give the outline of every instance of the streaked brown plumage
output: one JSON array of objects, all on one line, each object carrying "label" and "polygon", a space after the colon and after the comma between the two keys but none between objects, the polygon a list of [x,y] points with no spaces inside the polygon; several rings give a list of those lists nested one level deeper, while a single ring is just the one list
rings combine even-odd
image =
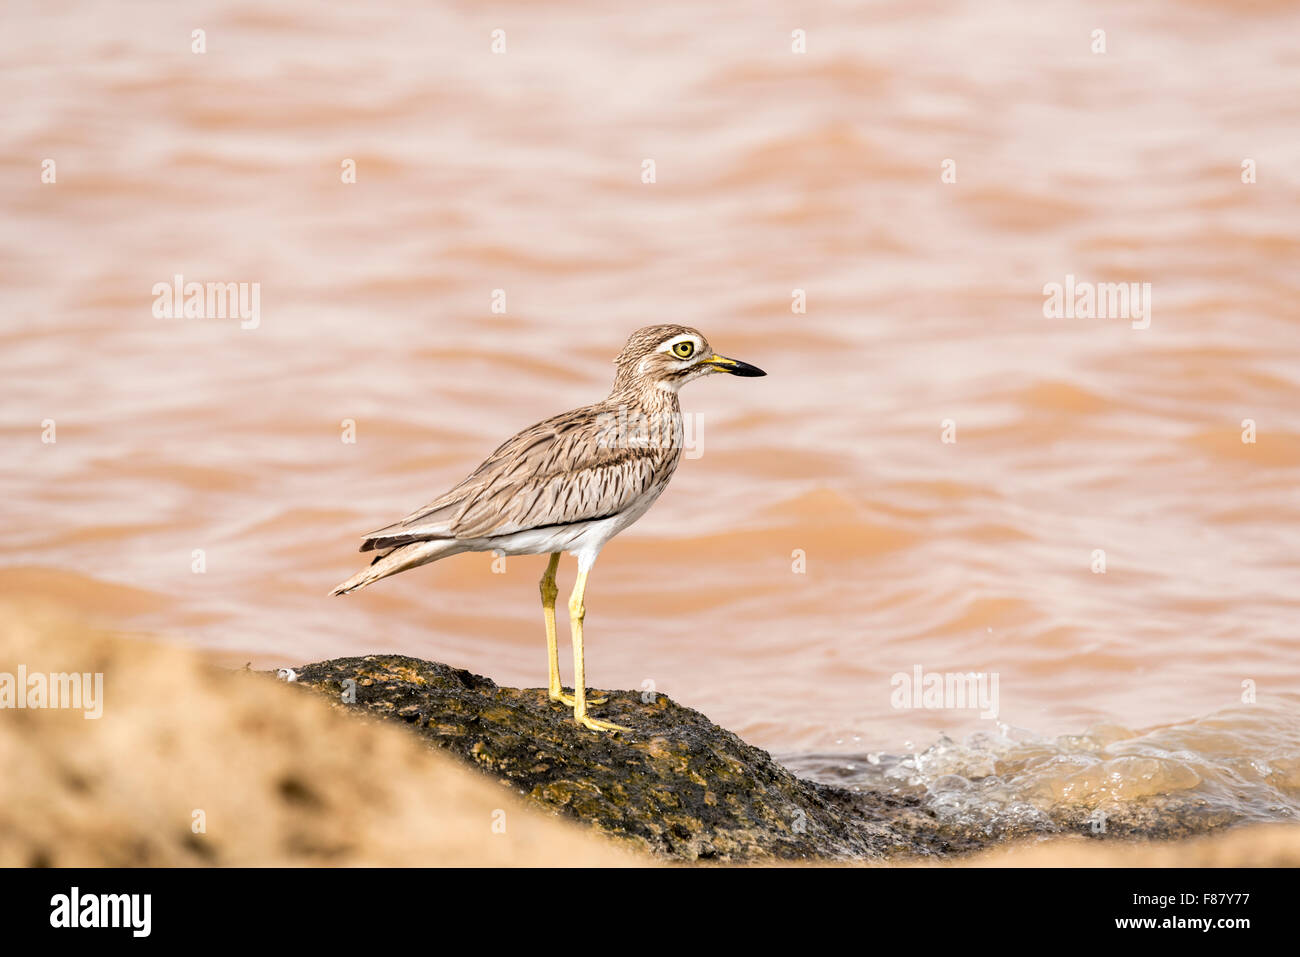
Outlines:
[{"label": "streaked brown plumage", "polygon": [[551,651],[551,697],[566,700],[559,687],[553,629],[554,571],[560,551],[570,551],[578,557],[580,583],[570,604],[575,646],[575,719],[596,730],[618,729],[586,716],[581,675],[581,597],[586,575],[604,543],[645,513],[665,488],[680,461],[682,429],[677,391],[684,382],[718,372],[761,377],[762,370],[715,354],[699,332],[684,326],[667,324],[647,327],[634,332],[617,359],[613,390],[603,401],[548,418],[508,439],[460,484],[400,521],[369,534],[360,549],[379,552],[370,566],[332,591],[342,595],[404,570],[464,551],[500,551],[506,554],[552,554],[552,559],[542,583],[544,606],[551,591],[547,638]]}]

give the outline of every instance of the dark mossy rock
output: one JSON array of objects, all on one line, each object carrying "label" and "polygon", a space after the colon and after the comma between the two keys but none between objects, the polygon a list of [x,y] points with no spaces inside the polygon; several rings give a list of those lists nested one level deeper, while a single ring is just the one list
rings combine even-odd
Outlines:
[{"label": "dark mossy rock", "polygon": [[333,697],[341,707],[358,707],[408,724],[429,741],[469,761],[522,794],[659,857],[679,860],[732,862],[771,859],[871,859],[902,854],[928,854],[976,847],[969,835],[946,834],[918,800],[885,793],[863,794],[799,779],[762,752],[693,710],[662,696],[613,691],[593,713],[633,729],[630,733],[600,734],[577,727],[568,708],[549,701],[545,689],[501,688],[489,679],[445,665],[393,654],[329,660],[295,669],[296,683]]},{"label": "dark mossy rock", "polygon": [[[296,668],[295,683],[333,698],[338,706],[404,722],[434,745],[452,752],[537,802],[658,857],[678,861],[875,860],[946,855],[1025,837],[1090,833],[1089,808],[1062,806],[1014,820],[940,814],[926,799],[925,788],[844,788],[802,779],[732,733],[662,695],[601,691],[609,700],[592,710],[596,716],[631,728],[630,733],[595,733],[576,726],[567,707],[550,702],[544,689],[501,688],[487,678],[441,664],[398,655],[379,655],[328,661]],[[1106,832],[1110,838],[1179,838],[1232,823],[1197,801],[1160,798],[1129,805],[1108,818]]]}]

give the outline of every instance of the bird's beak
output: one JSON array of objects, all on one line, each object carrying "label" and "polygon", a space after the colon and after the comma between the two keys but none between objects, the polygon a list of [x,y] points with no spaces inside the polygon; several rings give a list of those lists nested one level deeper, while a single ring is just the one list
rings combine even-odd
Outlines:
[{"label": "bird's beak", "polygon": [[704,364],[723,372],[742,377],[755,377],[766,376],[765,372],[757,367],[736,359],[728,358],[714,353]]}]

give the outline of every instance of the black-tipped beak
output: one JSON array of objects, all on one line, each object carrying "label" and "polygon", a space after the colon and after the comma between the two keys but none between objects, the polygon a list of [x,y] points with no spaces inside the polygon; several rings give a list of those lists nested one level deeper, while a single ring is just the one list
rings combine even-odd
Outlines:
[{"label": "black-tipped beak", "polygon": [[736,376],[747,377],[759,377],[767,375],[762,369],[739,360],[728,358],[715,354],[706,362],[719,370]]}]

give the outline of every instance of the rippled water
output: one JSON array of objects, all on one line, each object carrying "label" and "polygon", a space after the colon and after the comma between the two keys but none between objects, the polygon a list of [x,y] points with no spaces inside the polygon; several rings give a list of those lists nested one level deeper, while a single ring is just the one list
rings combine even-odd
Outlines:
[{"label": "rippled water", "polygon": [[[123,628],[159,631],[260,667],[384,649],[449,661],[511,684],[541,684],[545,666],[535,584],[544,560],[461,556],[339,600],[324,593],[359,567],[356,541],[458,481],[507,435],[545,415],[602,397],[628,331],[660,320],[696,324],[720,350],[765,367],[767,379],[712,378],[683,392],[685,409],[703,417],[703,443],[650,514],[606,549],[588,588],[588,676],[597,686],[656,687],[780,754],[920,752],[858,769],[935,795],[936,806],[1006,808],[1180,789],[1265,817],[1296,801],[1300,480],[1300,111],[1296,13],[1285,3],[825,4],[816,8],[686,4],[488,8],[412,1],[350,7],[241,3],[16,4],[0,41],[6,96],[0,104],[0,397],[0,589],[45,595]],[[1121,319],[1043,319],[1043,286],[1066,277],[1152,284],[1150,328]],[[260,323],[154,317],[152,287],[174,277],[260,284]],[[998,675],[998,714],[892,707],[891,676],[915,669]],[[791,29],[807,30],[808,54],[790,53]],[[41,160],[56,160],[57,183],[41,183]],[[191,53],[193,29],[206,29],[207,53]],[[1256,162],[1257,183],[1241,183],[1242,160]],[[490,53],[496,28],[506,30],[507,53]],[[1243,419],[1256,422],[1258,442],[1242,444]],[[1100,26],[1108,52],[1089,51]]]},{"label": "rippled water", "polygon": [[1201,719],[1136,731],[1114,724],[1097,724],[1081,734],[1048,737],[1000,723],[993,730],[973,732],[961,743],[947,737],[909,754],[849,750],[785,756],[784,763],[800,774],[854,790],[884,790],[914,797],[943,822],[996,835],[1051,832],[1083,825],[1098,835],[1119,828],[1159,834],[1162,828],[1196,831],[1232,823],[1292,820],[1300,813],[1300,695],[1285,695],[1275,702],[1227,709]]}]

